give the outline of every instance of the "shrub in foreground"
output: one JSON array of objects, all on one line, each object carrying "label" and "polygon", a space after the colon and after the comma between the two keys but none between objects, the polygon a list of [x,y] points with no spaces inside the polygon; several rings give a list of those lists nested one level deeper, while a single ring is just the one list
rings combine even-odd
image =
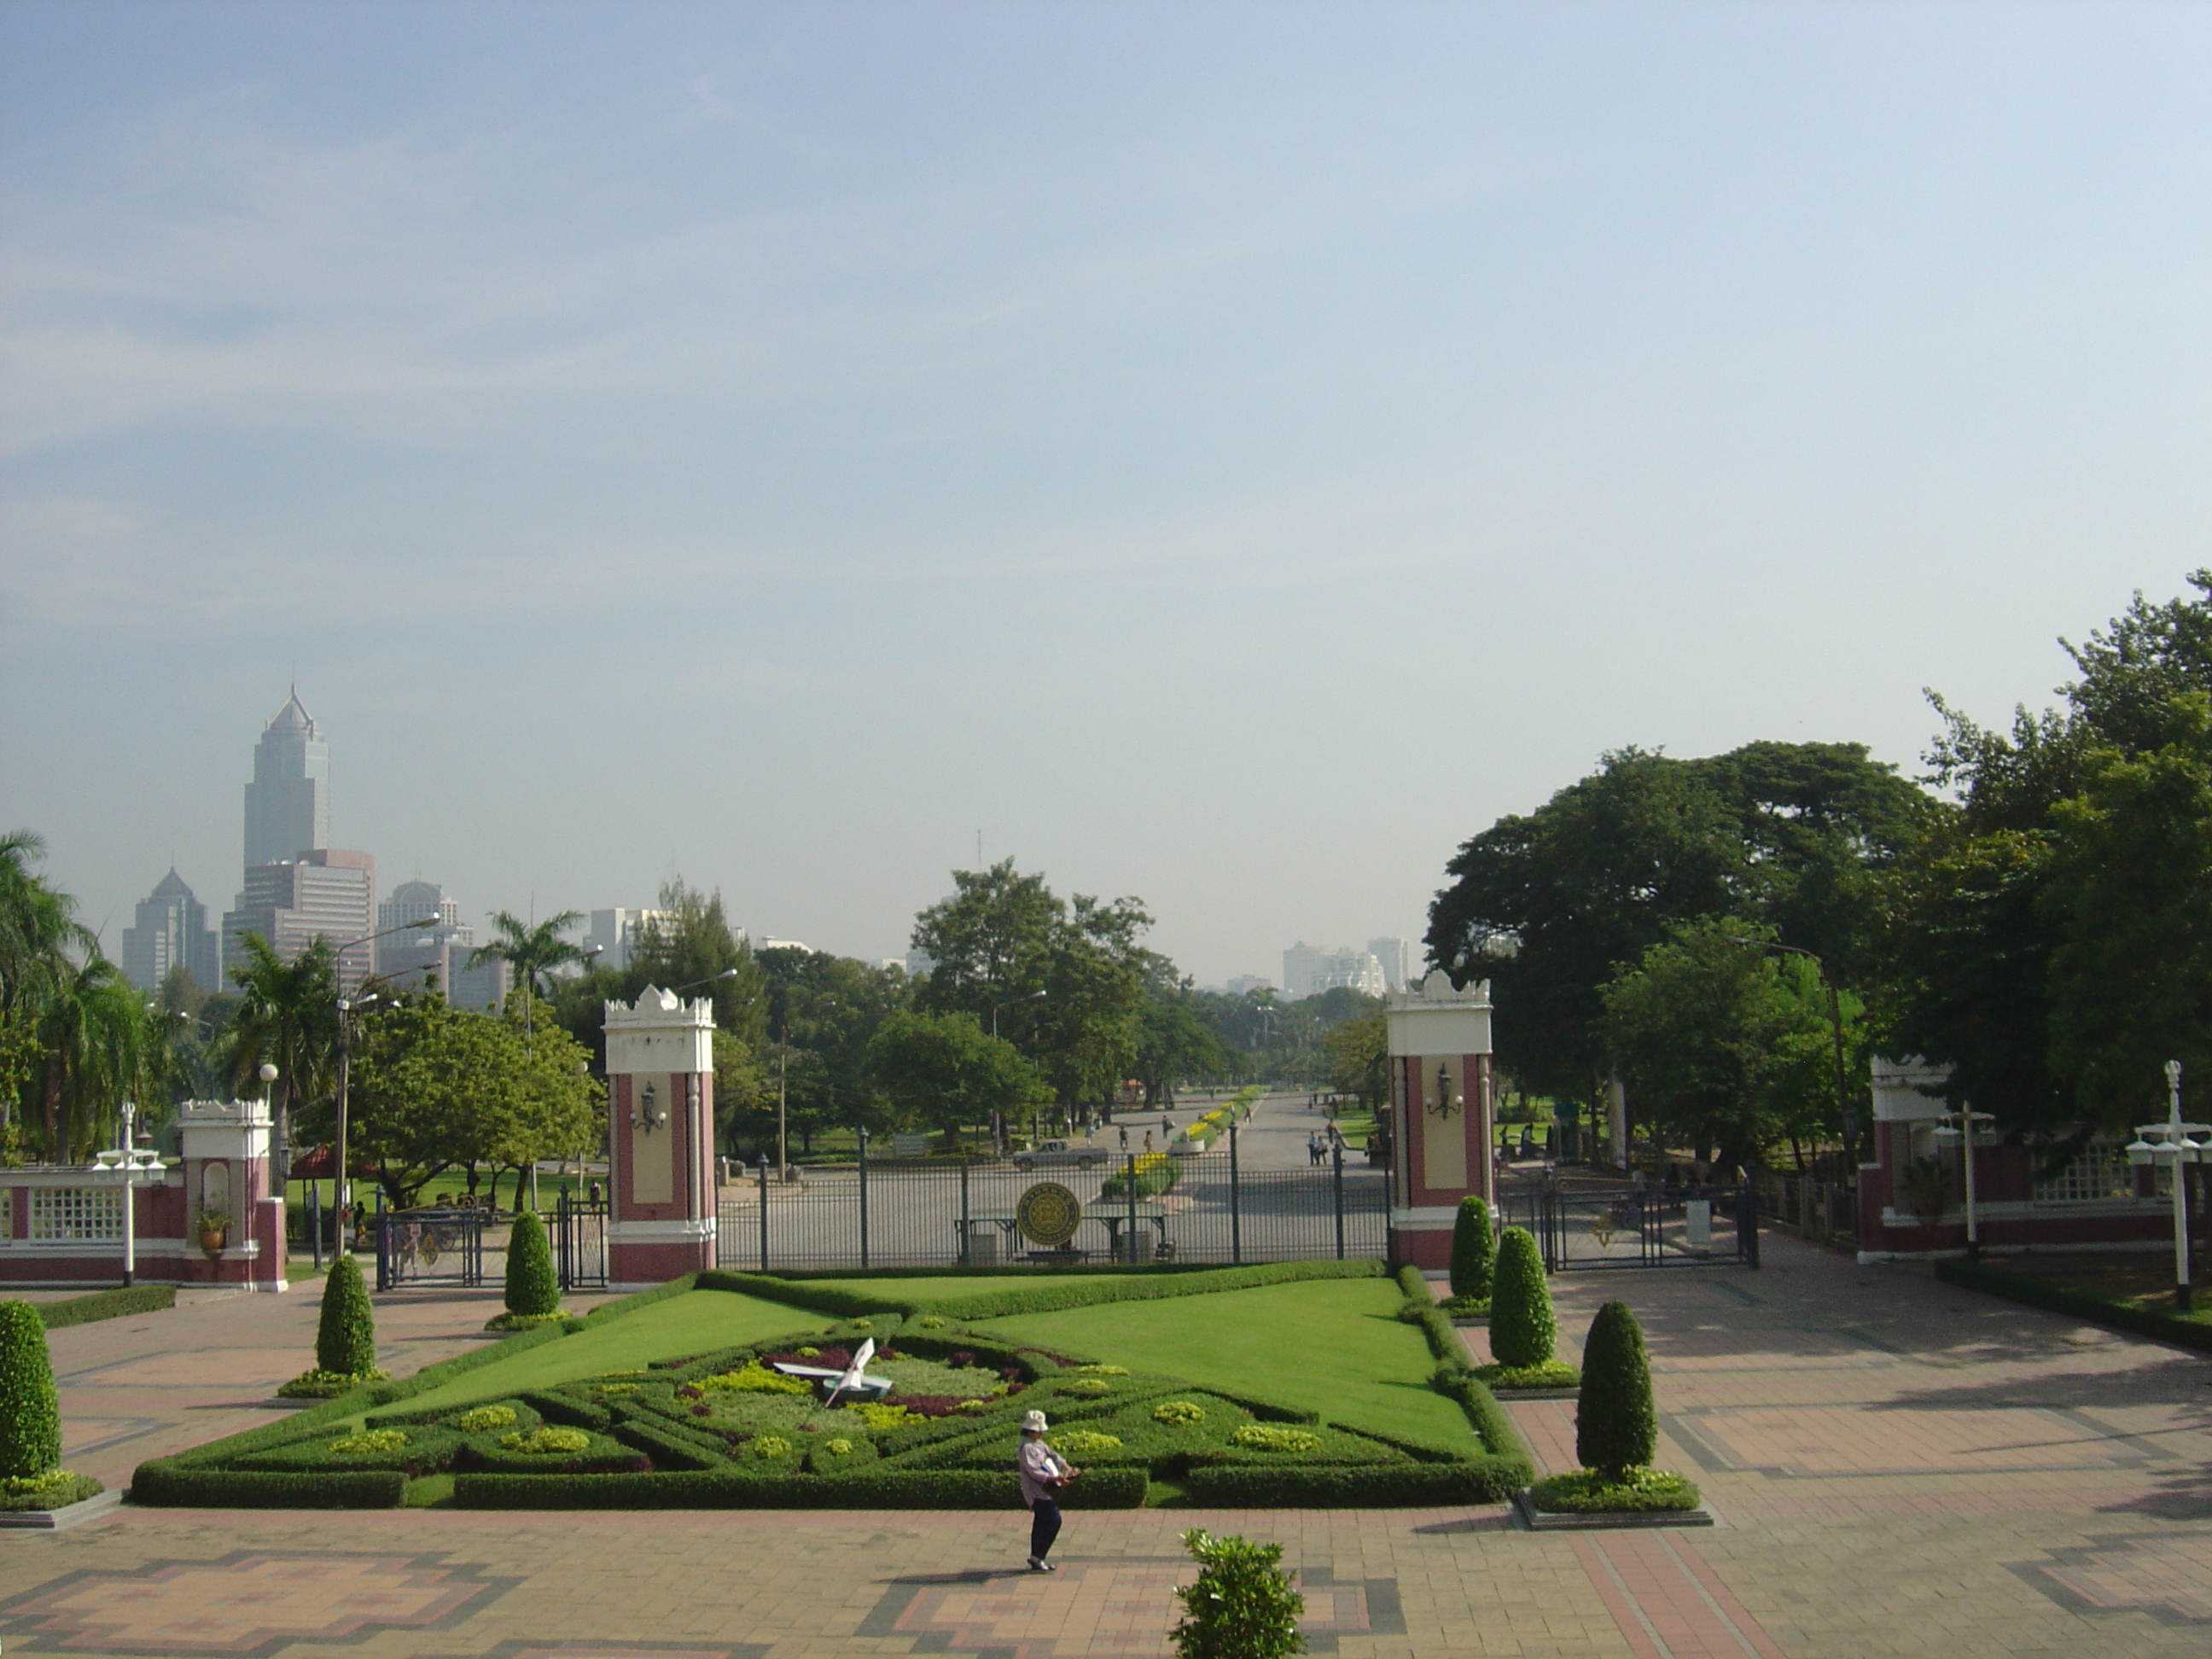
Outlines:
[{"label": "shrub in foreground", "polygon": [[58,1405],[43,1323],[32,1304],[13,1299],[0,1302],[0,1478],[36,1480],[57,1471],[62,1453]]},{"label": "shrub in foreground", "polygon": [[351,1255],[339,1255],[328,1272],[322,1297],[317,1341],[317,1370],[326,1373],[365,1376],[376,1370],[375,1337],[373,1310],[360,1268]]},{"label": "shrub in foreground", "polygon": [[550,1243],[542,1221],[534,1212],[524,1208],[517,1213],[510,1233],[505,1281],[504,1305],[508,1314],[526,1318],[546,1317],[558,1312],[559,1286]]},{"label": "shrub in foreground", "polygon": [[1603,1304],[1594,1319],[1584,1346],[1583,1385],[1577,1416],[1577,1457],[1584,1467],[1616,1483],[1650,1462],[1656,1447],[1656,1424],[1646,1348],[1639,1325],[1626,1303],[1615,1299]]},{"label": "shrub in foreground", "polygon": [[1678,1511],[1696,1509],[1701,1500],[1698,1486],[1680,1474],[1647,1469],[1634,1469],[1613,1478],[1587,1469],[1544,1479],[1530,1488],[1530,1500],[1536,1509],[1557,1513]]},{"label": "shrub in foreground", "polygon": [[1237,1535],[1214,1536],[1198,1528],[1182,1533],[1182,1544],[1201,1567],[1196,1582],[1176,1592],[1186,1612],[1171,1633],[1179,1659],[1274,1659],[1306,1651],[1297,1622],[1306,1603],[1292,1586],[1293,1574],[1279,1567],[1283,1548],[1279,1543],[1261,1544]]}]

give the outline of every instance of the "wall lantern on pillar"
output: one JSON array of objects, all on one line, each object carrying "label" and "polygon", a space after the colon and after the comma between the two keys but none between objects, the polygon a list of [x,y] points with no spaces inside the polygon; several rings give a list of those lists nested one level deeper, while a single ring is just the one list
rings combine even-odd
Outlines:
[{"label": "wall lantern on pillar", "polygon": [[666,1109],[659,1102],[654,1083],[647,1080],[640,1093],[640,1104],[635,1119],[638,1127],[648,1131],[664,1127],[668,1121]]},{"label": "wall lantern on pillar", "polygon": [[1436,1097],[1428,1105],[1428,1110],[1448,1123],[1458,1104],[1452,1091],[1450,1074],[1448,1065],[1440,1062],[1436,1077]]}]

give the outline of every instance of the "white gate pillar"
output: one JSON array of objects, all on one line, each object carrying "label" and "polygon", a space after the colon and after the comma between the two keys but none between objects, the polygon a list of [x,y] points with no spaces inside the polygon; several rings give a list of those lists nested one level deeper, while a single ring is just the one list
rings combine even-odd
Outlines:
[{"label": "white gate pillar", "polygon": [[1460,1199],[1473,1193],[1495,1203],[1491,1006],[1487,980],[1455,990],[1448,975],[1437,969],[1419,985],[1389,995],[1386,1006],[1392,1114],[1393,1197],[1388,1220],[1391,1261],[1441,1269],[1449,1266],[1452,1231]]}]

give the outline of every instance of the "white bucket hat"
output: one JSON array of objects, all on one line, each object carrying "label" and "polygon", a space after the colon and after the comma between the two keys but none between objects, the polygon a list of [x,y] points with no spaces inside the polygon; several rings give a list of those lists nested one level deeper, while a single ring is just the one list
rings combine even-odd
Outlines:
[{"label": "white bucket hat", "polygon": [[1047,1431],[1048,1424],[1046,1415],[1042,1410],[1032,1409],[1026,1412],[1022,1421],[1023,1432],[1042,1434]]}]

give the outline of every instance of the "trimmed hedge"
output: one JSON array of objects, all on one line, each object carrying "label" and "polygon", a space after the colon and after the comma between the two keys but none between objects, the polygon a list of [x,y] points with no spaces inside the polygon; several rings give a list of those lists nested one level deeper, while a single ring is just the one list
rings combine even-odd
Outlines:
[{"label": "trimmed hedge", "polygon": [[[809,1477],[761,1476],[735,1471],[574,1477],[462,1474],[454,1478],[454,1504],[460,1508],[513,1510],[714,1508],[1020,1510],[1019,1488],[1012,1473],[954,1470],[899,1471],[878,1468],[848,1475]],[[1087,1474],[1062,1493],[1061,1507],[1073,1509],[1139,1508],[1147,1486],[1142,1469],[1106,1469]]]},{"label": "trimmed hedge", "polygon": [[1455,1213],[1449,1265],[1449,1286],[1453,1297],[1480,1301],[1492,1295],[1493,1270],[1498,1254],[1498,1242],[1490,1205],[1479,1194],[1470,1194],[1461,1199]]},{"label": "trimmed hedge", "polygon": [[138,1466],[129,1490],[131,1501],[138,1504],[201,1507],[294,1509],[398,1508],[404,1502],[409,1477],[398,1471],[319,1474],[264,1473],[210,1469],[186,1466],[179,1459],[156,1459]]},{"label": "trimmed hedge", "polygon": [[1526,1465],[1505,1468],[1505,1460],[1489,1459],[1454,1464],[1407,1463],[1365,1467],[1280,1465],[1268,1468],[1242,1465],[1193,1467],[1183,1479],[1186,1491],[1195,1506],[1232,1508],[1348,1508],[1443,1507],[1502,1502],[1527,1480]]},{"label": "trimmed hedge", "polygon": [[1583,1381],[1577,1415],[1577,1456],[1582,1465],[1618,1482],[1628,1470],[1649,1466],[1656,1444],[1656,1420],[1646,1350],[1639,1325],[1626,1303],[1616,1299],[1603,1304],[1593,1321],[1583,1347]]},{"label": "trimmed hedge", "polygon": [[321,1303],[317,1341],[317,1370],[360,1376],[375,1370],[376,1348],[373,1310],[360,1269],[351,1255],[340,1255],[327,1273]]},{"label": "trimmed hedge", "polygon": [[1553,1360],[1556,1340],[1556,1320],[1536,1242],[1527,1230],[1516,1226],[1506,1228],[1496,1268],[1490,1323],[1491,1349],[1496,1364],[1511,1370],[1528,1370]]},{"label": "trimmed hedge", "polygon": [[325,1426],[314,1434],[234,1458],[232,1467],[240,1472],[315,1474],[395,1471],[413,1478],[445,1470],[462,1448],[463,1437],[456,1432],[438,1427],[416,1426],[405,1431],[409,1443],[391,1452],[331,1453],[331,1426]]},{"label": "trimmed hedge", "polygon": [[48,1353],[46,1328],[32,1304],[18,1300],[0,1301],[0,1476],[16,1478],[46,1476],[60,1467],[62,1440],[58,1395]]},{"label": "trimmed hedge", "polygon": [[177,1291],[173,1285],[134,1285],[35,1305],[42,1323],[49,1330],[112,1318],[172,1309]]},{"label": "trimmed hedge", "polygon": [[[1188,1266],[1151,1270],[1137,1275],[1111,1266],[1037,1272],[1034,1281],[1008,1287],[910,1302],[849,1291],[828,1277],[787,1277],[716,1269],[697,1274],[698,1288],[736,1291],[844,1317],[895,1314],[909,1320],[927,1316],[970,1321],[1074,1309],[1114,1302],[1159,1299],[1316,1279],[1382,1277],[1383,1266],[1371,1258],[1268,1263],[1225,1268]],[[970,1276],[1005,1279],[1005,1270],[957,1275],[927,1268],[902,1273],[894,1269],[868,1278]]]},{"label": "trimmed hedge", "polygon": [[2171,1313],[2131,1305],[2039,1278],[1958,1259],[1940,1259],[1934,1263],[1935,1276],[1941,1281],[2202,1352],[2212,1352],[2212,1325]]},{"label": "trimmed hedge", "polygon": [[504,1284],[504,1305],[509,1314],[523,1316],[546,1316],[559,1310],[560,1290],[550,1243],[542,1221],[532,1210],[519,1210],[511,1229]]}]

